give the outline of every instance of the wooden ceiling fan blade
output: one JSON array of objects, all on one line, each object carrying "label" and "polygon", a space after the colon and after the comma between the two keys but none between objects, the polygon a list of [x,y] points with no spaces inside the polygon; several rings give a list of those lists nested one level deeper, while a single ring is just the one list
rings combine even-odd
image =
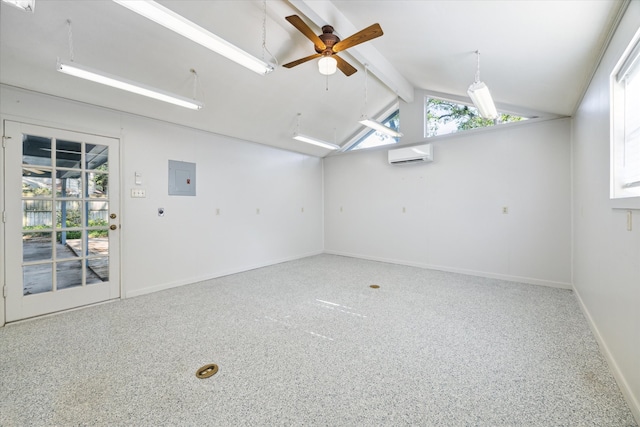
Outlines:
[{"label": "wooden ceiling fan blade", "polygon": [[336,53],[347,49],[362,43],[381,36],[384,34],[378,22],[358,32],[335,44],[332,49]]},{"label": "wooden ceiling fan blade", "polygon": [[306,62],[322,56],[321,54],[315,54],[311,55],[283,65],[283,67],[288,68],[292,68],[296,66]]},{"label": "wooden ceiling fan blade", "polygon": [[284,18],[289,22],[304,35],[315,44],[316,49],[322,50],[326,49],[326,45],[315,33],[298,15],[292,15]]},{"label": "wooden ceiling fan blade", "polygon": [[347,76],[349,76],[357,72],[357,69],[352,66],[347,62],[338,56],[336,55],[331,56],[337,60],[337,68]]}]

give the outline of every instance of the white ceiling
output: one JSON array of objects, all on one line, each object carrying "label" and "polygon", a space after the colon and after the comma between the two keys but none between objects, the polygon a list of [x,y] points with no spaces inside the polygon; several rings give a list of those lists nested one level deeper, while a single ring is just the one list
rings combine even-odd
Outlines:
[{"label": "white ceiling", "polygon": [[[348,50],[342,57],[360,71],[348,78],[339,72],[327,78],[319,74],[314,60],[289,70],[279,66],[269,76],[258,75],[108,0],[78,1],[37,0],[34,15],[2,3],[0,7],[0,83],[23,88],[168,121],[229,136],[319,156],[327,155],[327,151],[291,139],[300,112],[300,132],[342,145],[361,129],[357,121],[362,114],[373,116],[398,98],[410,102],[415,89],[463,97],[475,74],[475,50],[481,51],[481,79],[487,83],[499,107],[524,112],[530,111],[571,116],[588,82],[624,0],[401,1],[305,0],[253,0],[209,1],[199,0],[159,1],[165,6],[258,57],[283,64],[314,53],[312,43],[283,18],[296,13],[319,35],[322,24],[331,24],[342,39],[376,22],[385,31],[383,36]],[[88,82],[56,72],[56,59],[70,60],[67,18],[72,22],[73,58],[77,63],[191,98],[194,91],[192,68],[199,74],[197,97],[207,105],[200,111],[188,110]],[[365,109],[365,62],[368,66],[367,103]],[[263,51],[263,33],[268,51]]]}]

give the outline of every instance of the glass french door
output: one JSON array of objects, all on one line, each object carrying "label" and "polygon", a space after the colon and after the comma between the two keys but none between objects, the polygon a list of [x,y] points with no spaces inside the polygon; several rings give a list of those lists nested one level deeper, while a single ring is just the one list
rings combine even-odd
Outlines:
[{"label": "glass french door", "polygon": [[5,302],[6,321],[9,322],[113,299],[120,297],[119,268],[119,140],[112,138],[8,121],[4,125],[5,142],[5,256],[7,296]]}]

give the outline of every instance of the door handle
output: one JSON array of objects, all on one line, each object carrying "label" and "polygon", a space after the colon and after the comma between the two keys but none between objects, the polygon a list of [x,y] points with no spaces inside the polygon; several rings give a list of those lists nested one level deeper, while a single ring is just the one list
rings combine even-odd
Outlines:
[{"label": "door handle", "polygon": [[117,217],[115,213],[111,213],[110,216],[111,219],[115,219]]},{"label": "door handle", "polygon": [[117,225],[113,224],[109,226],[110,230],[115,230],[117,229]]}]

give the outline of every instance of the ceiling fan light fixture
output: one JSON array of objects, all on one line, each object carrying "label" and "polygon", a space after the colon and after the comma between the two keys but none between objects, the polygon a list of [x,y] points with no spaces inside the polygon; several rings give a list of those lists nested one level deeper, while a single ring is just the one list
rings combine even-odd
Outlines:
[{"label": "ceiling fan light fixture", "polygon": [[35,0],[1,0],[4,2],[8,4],[16,7],[24,11],[34,13],[35,5]]},{"label": "ceiling fan light fixture", "polygon": [[332,150],[336,150],[340,148],[338,145],[330,143],[314,138],[304,135],[297,133],[293,134],[293,139],[296,140],[328,149]]},{"label": "ceiling fan light fixture", "polygon": [[470,85],[467,92],[476,108],[477,108],[482,117],[488,119],[495,119],[499,116],[487,85],[483,82],[477,81]]},{"label": "ceiling fan light fixture", "polygon": [[113,0],[114,2],[123,6],[203,46],[259,74],[266,75],[274,70],[273,65],[261,60],[214,34],[192,22],[180,15],[154,1],[148,0],[141,1],[137,0]]},{"label": "ceiling fan light fixture", "polygon": [[337,60],[331,56],[323,56],[318,62],[319,72],[323,75],[331,75],[337,72]]},{"label": "ceiling fan light fixture", "polygon": [[96,70],[74,63],[71,64],[62,62],[58,62],[57,69],[60,72],[91,81],[148,97],[187,108],[197,110],[201,109],[204,105],[198,101],[173,94],[146,85]]},{"label": "ceiling fan light fixture", "polygon": [[377,131],[392,137],[402,137],[403,134],[388,127],[377,121],[367,118],[367,116],[363,116],[359,122],[359,123]]}]

